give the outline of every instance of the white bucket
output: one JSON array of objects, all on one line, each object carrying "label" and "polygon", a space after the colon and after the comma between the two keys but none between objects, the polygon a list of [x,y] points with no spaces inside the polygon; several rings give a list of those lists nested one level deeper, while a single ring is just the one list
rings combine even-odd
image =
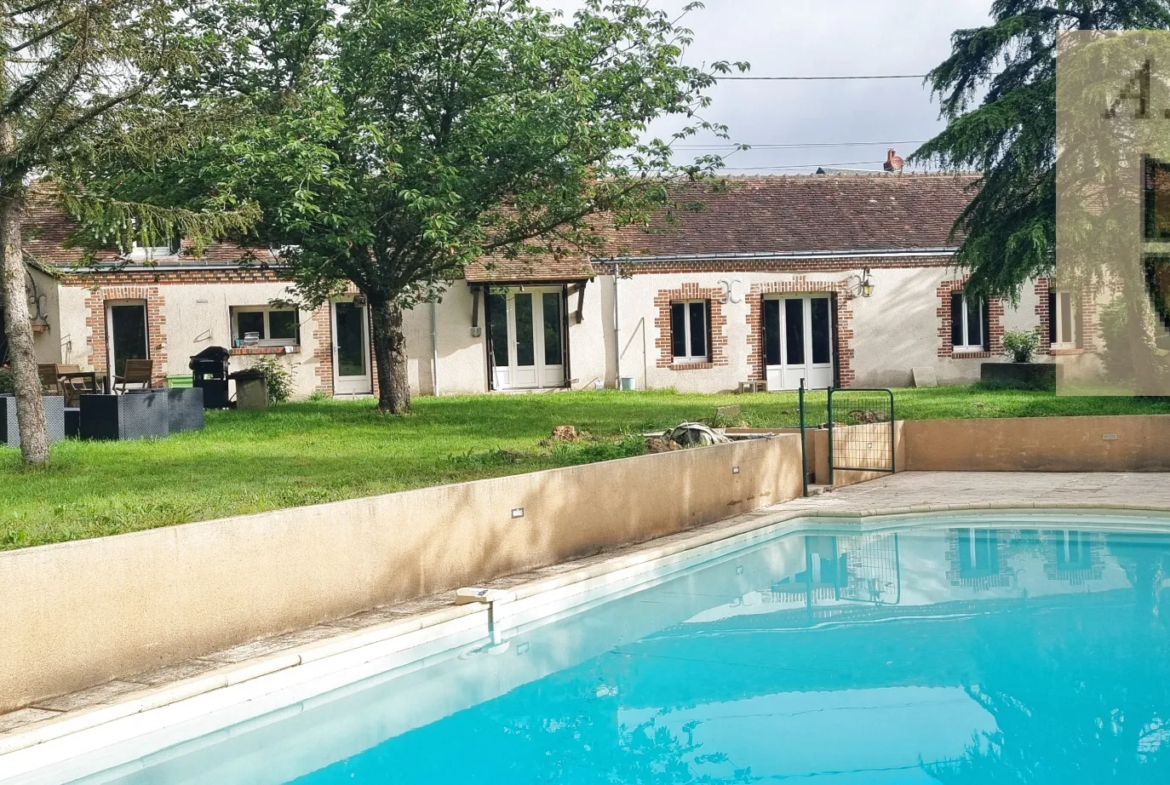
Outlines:
[{"label": "white bucket", "polygon": [[633,391],[637,389],[635,377],[620,377],[620,389],[623,391]]}]

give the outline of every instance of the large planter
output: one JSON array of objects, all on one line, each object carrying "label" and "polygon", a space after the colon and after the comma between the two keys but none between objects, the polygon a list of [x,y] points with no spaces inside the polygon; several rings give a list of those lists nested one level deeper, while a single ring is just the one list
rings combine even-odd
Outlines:
[{"label": "large planter", "polygon": [[[12,394],[2,394],[0,398],[0,447],[20,447],[20,439],[16,413],[16,402]],[[60,396],[43,396],[49,443],[65,439],[64,397]]]},{"label": "large planter", "polygon": [[1057,383],[1058,366],[1054,363],[1011,363],[981,363],[981,382],[984,386],[1011,389],[1054,390]]},{"label": "large planter", "polygon": [[84,439],[127,440],[150,438],[162,438],[169,435],[170,408],[167,390],[148,390],[136,394],[114,395],[97,394],[80,396],[80,436]]},{"label": "large planter", "polygon": [[176,433],[185,431],[200,430],[204,427],[204,388],[193,388],[170,388],[166,390],[168,400],[169,412],[168,424],[170,433]]}]

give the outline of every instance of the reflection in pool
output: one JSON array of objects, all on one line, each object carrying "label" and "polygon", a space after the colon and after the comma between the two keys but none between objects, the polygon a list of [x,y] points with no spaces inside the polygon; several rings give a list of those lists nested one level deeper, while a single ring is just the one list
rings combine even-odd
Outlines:
[{"label": "reflection in pool", "polygon": [[1170,631],[1167,626],[1170,536],[1040,528],[1024,517],[998,528],[953,528],[786,536],[553,623],[516,631],[506,645],[440,656],[427,666],[303,705],[299,712],[187,749],[179,748],[116,782],[427,783],[743,783],[787,780],[824,783],[1166,783],[1170,777]]}]

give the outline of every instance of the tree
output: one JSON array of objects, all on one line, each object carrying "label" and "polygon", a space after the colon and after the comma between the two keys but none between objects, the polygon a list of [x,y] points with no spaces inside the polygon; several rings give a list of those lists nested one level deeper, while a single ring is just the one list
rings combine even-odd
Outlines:
[{"label": "tree", "polygon": [[[246,228],[255,210],[205,215],[190,211],[164,210],[118,200],[98,200],[85,193],[76,177],[81,160],[103,155],[122,141],[139,146],[149,138],[139,132],[165,101],[167,77],[183,73],[194,64],[181,20],[181,3],[165,0],[0,0],[0,52],[4,58],[0,78],[0,266],[2,271],[4,326],[13,374],[22,454],[27,464],[42,465],[49,461],[49,446],[25,288],[22,218],[33,180],[60,177],[59,187],[41,190],[41,196],[60,199],[75,215],[84,213],[94,234],[146,240],[173,232],[181,224],[191,235]],[[96,139],[89,135],[102,120],[117,133]]]},{"label": "tree", "polygon": [[[192,15],[205,25],[208,48],[204,90],[247,97],[258,121],[225,140],[148,171],[136,168],[130,178],[109,168],[99,177],[153,198],[174,181],[214,181],[264,209],[258,240],[280,245],[297,296],[314,306],[351,282],[370,302],[382,412],[401,413],[409,407],[403,312],[438,297],[469,262],[496,254],[569,253],[598,248],[604,233],[600,213],[620,222],[646,219],[653,206],[667,202],[667,184],[681,177],[700,177],[718,166],[718,158],[707,156],[680,167],[672,161],[671,143],[703,129],[725,136],[726,130],[699,117],[716,74],[734,67],[724,62],[703,70],[682,63],[690,32],[640,0],[588,0],[569,22],[524,0],[367,0],[360,2],[240,0],[202,5]],[[681,114],[691,123],[668,140],[642,139],[653,119]]]},{"label": "tree", "polygon": [[[961,239],[958,262],[971,270],[970,288],[987,296],[1017,297],[1025,281],[1054,272],[1057,234],[1057,39],[1062,30],[1099,31],[1170,28],[1170,4],[1165,0],[994,0],[991,25],[956,31],[952,37],[952,54],[926,77],[941,104],[941,116],[947,120],[946,129],[919,149],[912,158],[955,170],[980,171],[973,198],[955,223],[954,232]],[[1101,166],[1101,160],[1117,152],[1087,149],[1083,144],[1060,157],[1062,172],[1079,182],[1062,181],[1063,193],[1081,192],[1081,200],[1070,208],[1079,214],[1062,214],[1062,226],[1087,244],[1073,264],[1088,282],[1101,271],[1087,269],[1109,255],[1108,248],[1092,248],[1092,241],[1104,238],[1100,231],[1079,231],[1083,227],[1099,228],[1103,220],[1090,214],[1095,210],[1093,195],[1116,189],[1117,167]],[[1142,281],[1124,281],[1126,299],[1136,308],[1146,303]],[[1130,320],[1132,343],[1152,343],[1136,333],[1145,321],[1136,316]]]}]

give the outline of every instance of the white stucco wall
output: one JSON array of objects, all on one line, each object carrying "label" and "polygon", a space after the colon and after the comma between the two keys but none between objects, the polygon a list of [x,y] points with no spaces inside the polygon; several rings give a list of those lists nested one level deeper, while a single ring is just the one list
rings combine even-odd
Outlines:
[{"label": "white stucco wall", "polygon": [[[164,322],[162,336],[148,336],[152,352],[156,358],[165,350],[166,362],[162,370],[163,375],[190,375],[189,363],[191,356],[211,346],[230,348],[232,339],[230,309],[239,306],[264,306],[274,299],[288,297],[286,283],[251,283],[177,284],[164,283],[157,285],[161,316]],[[87,322],[89,311],[85,301],[92,295],[88,288],[65,286],[60,289],[60,341],[62,362],[91,367],[92,331]],[[295,353],[278,356],[293,375],[295,397],[307,397],[317,386],[317,362],[313,353],[318,339],[312,311],[299,311],[301,344]],[[258,356],[232,356],[230,366],[232,372],[251,367]]]}]

